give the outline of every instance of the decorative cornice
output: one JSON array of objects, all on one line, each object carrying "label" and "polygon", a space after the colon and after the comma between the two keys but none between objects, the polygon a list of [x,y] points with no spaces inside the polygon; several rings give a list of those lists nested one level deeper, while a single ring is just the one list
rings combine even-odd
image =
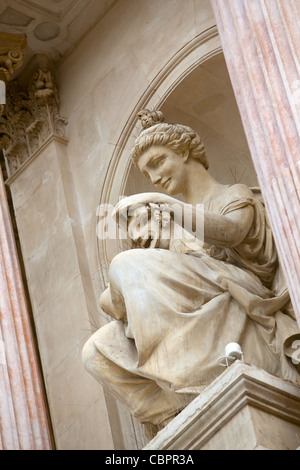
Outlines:
[{"label": "decorative cornice", "polygon": [[59,111],[59,104],[58,89],[51,68],[51,64],[46,56],[40,56],[25,88],[20,79],[10,82],[7,88],[7,93],[5,110],[5,114],[0,120],[0,146],[3,150],[8,178],[11,178],[28,159],[37,151],[50,135],[56,135],[63,138],[65,134],[64,127],[67,123],[66,119],[60,116]]}]

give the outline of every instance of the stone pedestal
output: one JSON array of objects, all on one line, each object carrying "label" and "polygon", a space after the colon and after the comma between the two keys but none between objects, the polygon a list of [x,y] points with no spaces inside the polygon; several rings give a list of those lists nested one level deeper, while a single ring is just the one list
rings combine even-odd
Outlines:
[{"label": "stone pedestal", "polygon": [[144,450],[240,450],[296,450],[300,445],[300,388],[288,382],[273,376],[262,370],[237,360],[200,395],[148,443]]}]

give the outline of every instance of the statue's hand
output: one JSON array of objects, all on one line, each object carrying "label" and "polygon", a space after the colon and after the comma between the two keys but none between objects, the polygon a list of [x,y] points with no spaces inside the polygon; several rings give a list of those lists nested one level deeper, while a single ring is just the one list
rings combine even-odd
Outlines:
[{"label": "statue's hand", "polygon": [[114,217],[118,218],[118,214],[123,213],[133,207],[137,207],[151,203],[171,205],[172,204],[183,204],[179,200],[164,194],[156,192],[150,192],[148,193],[142,193],[126,197],[119,201],[115,207],[112,213]]},{"label": "statue's hand", "polygon": [[[118,223],[126,228],[129,238],[138,246],[145,248],[162,248],[169,249],[171,233],[171,217],[172,205],[169,201],[174,198],[163,197],[164,202],[149,202],[149,193],[132,196],[122,199],[115,208],[115,213],[113,214],[116,218]],[[155,195],[150,200],[156,199],[157,193],[152,193]],[[163,198],[158,197],[159,201]]]}]

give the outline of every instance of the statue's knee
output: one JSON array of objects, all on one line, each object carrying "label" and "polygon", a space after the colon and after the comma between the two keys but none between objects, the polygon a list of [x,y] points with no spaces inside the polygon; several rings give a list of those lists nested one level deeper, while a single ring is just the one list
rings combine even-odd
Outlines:
[{"label": "statue's knee", "polygon": [[116,282],[124,277],[128,278],[132,273],[136,273],[140,266],[144,264],[145,258],[146,258],[145,253],[148,250],[138,249],[132,249],[119,253],[111,262],[109,269],[109,273],[110,279]]},{"label": "statue's knee", "polygon": [[82,362],[85,368],[90,372],[92,371],[95,360],[95,358],[97,354],[97,350],[95,346],[93,341],[93,337],[91,337],[84,345],[82,351]]},{"label": "statue's knee", "polygon": [[113,258],[110,264],[109,269],[109,273],[110,277],[114,277],[115,274],[119,274],[125,267],[125,270],[128,263],[127,261],[129,256],[129,251],[125,251],[120,253]]},{"label": "statue's knee", "polygon": [[110,361],[104,356],[101,353],[96,347],[94,343],[94,338],[93,336],[84,344],[82,351],[82,361],[85,368],[88,372],[92,375],[101,383],[108,377],[109,379],[109,371]]},{"label": "statue's knee", "polygon": [[112,306],[111,300],[110,289],[108,288],[104,290],[100,296],[99,302],[100,306],[100,307],[105,313],[109,314]]}]

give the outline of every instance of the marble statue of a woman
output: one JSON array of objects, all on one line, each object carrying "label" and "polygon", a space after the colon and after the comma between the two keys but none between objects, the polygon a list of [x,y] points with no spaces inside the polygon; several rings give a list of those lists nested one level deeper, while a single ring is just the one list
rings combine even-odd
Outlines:
[{"label": "marble statue of a woman", "polygon": [[[120,213],[130,212],[127,229],[134,243],[134,248],[120,253],[111,262],[109,273],[109,286],[100,297],[101,309],[114,320],[93,334],[83,348],[83,359],[86,369],[118,399],[127,405],[134,416],[147,427],[152,426],[156,431],[162,428],[221,373],[224,369],[219,360],[229,342],[238,342],[242,349],[244,361],[292,382],[300,383],[298,366],[291,358],[290,338],[296,338],[299,331],[278,261],[276,250],[263,204],[250,188],[242,184],[224,185],[217,182],[207,171],[208,165],[204,147],[197,133],[187,126],[165,123],[161,112],[154,112],[154,120],[148,110],[140,113],[144,118],[143,129],[134,144],[131,155],[134,162],[140,170],[161,192],[146,193],[130,196],[121,200],[115,209],[116,218],[120,221]],[[167,225],[179,223],[168,209],[176,203],[186,219],[190,218],[194,231],[197,204],[203,207],[203,225],[199,231],[188,232],[187,240],[160,237],[165,213]],[[130,225],[135,219],[135,212],[129,210],[137,207],[155,213],[159,229],[153,238],[141,237],[141,229],[137,235]],[[173,198],[180,193],[180,200]],[[146,216],[145,226],[150,221]]]}]

